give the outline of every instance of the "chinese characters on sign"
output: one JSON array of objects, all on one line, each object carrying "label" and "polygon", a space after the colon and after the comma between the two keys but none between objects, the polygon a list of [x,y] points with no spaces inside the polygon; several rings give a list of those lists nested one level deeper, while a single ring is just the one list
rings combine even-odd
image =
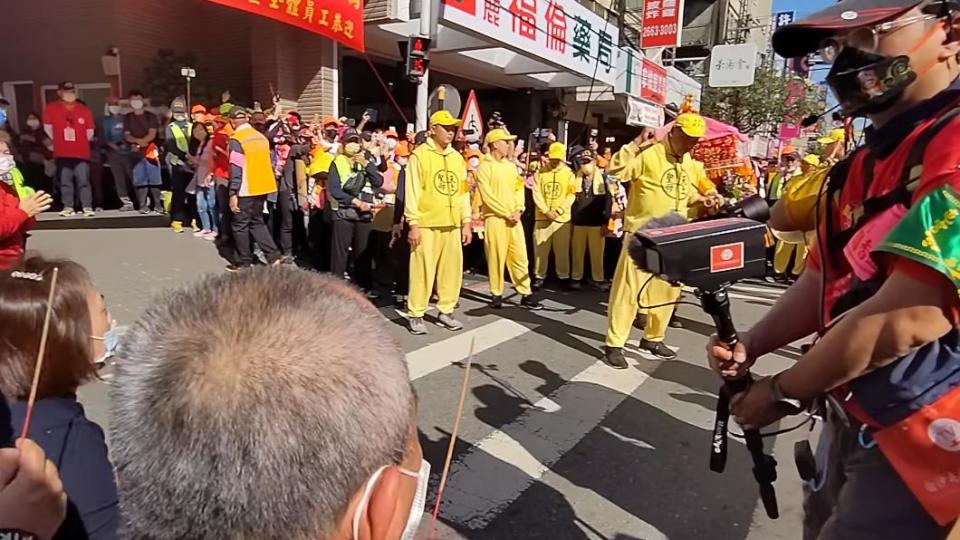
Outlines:
[{"label": "chinese characters on sign", "polygon": [[626,94],[630,96],[641,98],[650,103],[662,106],[666,103],[666,97],[668,82],[668,73],[666,68],[654,61],[647,58],[641,53],[628,47],[623,55],[617,69],[617,80],[614,86],[614,91],[619,94]]},{"label": "chinese characters on sign", "polygon": [[683,7],[683,0],[643,0],[643,19],[640,40],[640,48],[644,49],[656,47],[674,47],[680,45],[680,36]]},{"label": "chinese characters on sign", "polygon": [[753,43],[732,45],[717,45],[711,50],[708,85],[712,87],[740,87],[753,85],[757,61],[757,47]]},{"label": "chinese characters on sign", "polygon": [[588,79],[596,76],[597,82],[612,85],[616,77],[616,69],[621,53],[619,46],[619,31],[615,20],[606,21],[575,0],[443,0],[447,9],[442,10],[442,22],[498,42],[520,54],[551,64],[559,71],[572,71]]},{"label": "chinese characters on sign", "polygon": [[208,0],[208,1],[286,23],[331,39],[360,52],[364,52],[363,13],[362,0]]}]

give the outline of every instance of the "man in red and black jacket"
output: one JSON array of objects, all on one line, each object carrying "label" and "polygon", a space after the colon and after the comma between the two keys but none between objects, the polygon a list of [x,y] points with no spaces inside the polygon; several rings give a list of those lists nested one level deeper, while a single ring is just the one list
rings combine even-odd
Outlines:
[{"label": "man in red and black jacket", "polygon": [[836,404],[829,416],[818,453],[827,457],[806,501],[805,538],[942,538],[960,513],[960,331],[958,325],[960,274],[960,38],[960,4],[911,0],[845,0],[777,31],[773,38],[774,50],[783,57],[796,57],[817,51],[832,66],[827,81],[847,115],[870,119],[865,145],[832,168],[820,197],[822,214],[817,241],[801,277],[732,352],[714,337],[707,351],[713,368],[728,378],[740,375],[759,357],[815,332],[820,338],[789,370],[755,381],[747,391],[731,398],[731,409],[741,426],[759,428],[800,411],[802,405],[828,393]]}]

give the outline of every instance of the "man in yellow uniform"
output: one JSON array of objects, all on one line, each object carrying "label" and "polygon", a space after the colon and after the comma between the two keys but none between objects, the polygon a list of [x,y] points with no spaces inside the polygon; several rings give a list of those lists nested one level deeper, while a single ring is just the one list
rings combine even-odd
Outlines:
[{"label": "man in yellow uniform", "polygon": [[515,288],[522,297],[521,305],[533,310],[542,309],[541,305],[533,298],[524,232],[520,220],[525,208],[525,189],[523,180],[520,176],[515,162],[511,158],[511,142],[518,138],[500,127],[487,133],[485,141],[491,151],[482,158],[476,172],[476,180],[482,202],[481,210],[484,219],[485,245],[489,282],[492,299],[490,307],[497,309],[502,308],[504,283],[504,266],[506,265]]},{"label": "man in yellow uniform", "polygon": [[557,276],[565,286],[570,278],[570,243],[572,231],[571,211],[578,188],[576,176],[566,164],[566,147],[563,143],[555,142],[548,147],[548,164],[536,173],[534,182],[533,199],[536,209],[535,226],[533,230],[535,263],[535,280],[532,288],[537,289],[541,286],[547,274],[550,252],[554,252],[555,268]]},{"label": "man in yellow uniform", "polygon": [[700,197],[695,187],[706,175],[703,165],[690,157],[689,152],[706,132],[706,126],[702,117],[693,113],[683,113],[677,117],[673,127],[664,140],[640,150],[639,139],[627,144],[612,158],[608,172],[629,186],[628,202],[624,217],[624,241],[609,297],[604,361],[615,368],[624,369],[628,366],[622,350],[627,340],[638,311],[638,298],[642,289],[645,305],[660,306],[648,310],[643,338],[640,343],[640,348],[663,359],[675,358],[676,354],[663,343],[668,324],[681,289],[637,269],[627,250],[630,237],[650,220],[675,212],[685,217],[690,201]]},{"label": "man in yellow uniform", "polygon": [[[795,239],[800,241],[788,241],[780,238],[777,242],[774,254],[773,264],[775,275],[786,281],[797,278],[804,268],[808,251],[806,242],[803,238]],[[800,160],[800,175],[791,178],[781,193],[781,197],[807,183],[808,178],[819,168],[821,162],[819,156],[809,153]],[[793,261],[792,270],[789,269],[792,257]]]},{"label": "man in yellow uniform", "polygon": [[594,152],[588,149],[583,151],[578,157],[579,169],[577,173],[579,188],[571,214],[573,226],[572,237],[572,276],[571,287],[575,290],[580,289],[580,283],[584,276],[585,256],[589,251],[591,274],[590,286],[598,290],[606,290],[603,262],[604,258],[605,226],[610,213],[610,198],[607,192],[604,175],[596,166]]},{"label": "man in yellow uniform", "polygon": [[463,246],[472,240],[470,195],[467,183],[466,163],[462,155],[451,146],[461,122],[444,109],[430,116],[430,137],[411,154],[405,174],[405,187],[404,216],[409,228],[408,239],[411,249],[408,299],[407,303],[411,334],[420,335],[427,333],[423,318],[435,283],[438,296],[437,308],[439,312],[437,323],[451,330],[460,330],[464,326],[453,317],[453,311],[459,299],[463,274]]}]

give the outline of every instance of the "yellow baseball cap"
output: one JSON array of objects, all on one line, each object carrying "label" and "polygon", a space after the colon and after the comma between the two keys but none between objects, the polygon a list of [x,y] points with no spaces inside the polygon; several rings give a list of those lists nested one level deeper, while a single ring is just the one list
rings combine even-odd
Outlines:
[{"label": "yellow baseball cap", "polygon": [[818,155],[812,154],[807,154],[800,160],[814,166],[818,166],[822,163]]},{"label": "yellow baseball cap", "polygon": [[554,142],[549,146],[548,153],[548,159],[558,159],[562,160],[566,159],[566,146],[562,143],[558,142]]},{"label": "yellow baseball cap", "polygon": [[506,130],[501,128],[497,128],[492,130],[488,132],[485,138],[485,142],[488,144],[499,141],[513,141],[517,139],[517,136],[509,134]]},{"label": "yellow baseball cap", "polygon": [[452,116],[450,112],[446,110],[438,110],[430,116],[430,120],[429,121],[430,125],[453,126],[460,126],[461,122],[460,120]]},{"label": "yellow baseball cap", "polygon": [[827,136],[817,139],[817,142],[821,144],[830,144],[838,142],[843,142],[845,139],[845,130],[842,128],[838,128],[830,130]]},{"label": "yellow baseball cap", "polygon": [[706,124],[703,117],[695,113],[683,113],[678,115],[675,121],[675,127],[679,127],[685,134],[691,137],[700,138],[706,136]]}]

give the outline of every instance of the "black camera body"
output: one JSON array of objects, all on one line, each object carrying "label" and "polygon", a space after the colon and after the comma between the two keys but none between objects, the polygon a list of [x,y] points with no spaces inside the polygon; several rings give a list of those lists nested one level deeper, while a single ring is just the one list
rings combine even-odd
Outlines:
[{"label": "black camera body", "polygon": [[672,283],[681,283],[702,290],[714,290],[725,284],[742,279],[764,277],[766,270],[764,238],[766,227],[760,222],[745,218],[724,218],[713,220],[689,223],[667,227],[641,230],[635,233],[630,245],[630,255],[639,268]]}]

